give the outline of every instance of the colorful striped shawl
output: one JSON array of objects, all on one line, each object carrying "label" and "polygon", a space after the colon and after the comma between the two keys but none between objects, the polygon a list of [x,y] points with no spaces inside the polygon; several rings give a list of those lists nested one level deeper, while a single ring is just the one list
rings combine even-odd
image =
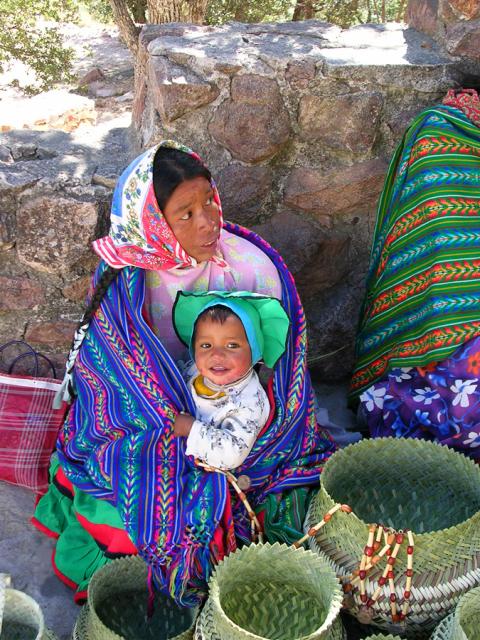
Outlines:
[{"label": "colorful striped shawl", "polygon": [[355,397],[382,377],[394,366],[420,366],[446,358],[460,345],[480,333],[480,130],[460,110],[447,106],[438,106],[425,111],[416,118],[406,133],[391,162],[379,204],[365,298],[356,343],[357,360],[351,386],[351,395]]},{"label": "colorful striped shawl", "polygon": [[[172,422],[179,409],[194,413],[192,398],[176,366],[144,319],[142,313],[145,291],[145,272],[140,268],[126,267],[109,289],[90,327],[77,359],[74,379],[78,396],[73,405],[57,446],[62,467],[75,486],[96,497],[108,500],[119,510],[127,532],[151,568],[155,584],[183,605],[191,606],[204,596],[212,562],[210,550],[223,536],[217,533],[230,513],[229,488],[223,475],[201,471],[185,453],[185,440],[173,437]],[[315,421],[311,383],[306,366],[306,333],[304,313],[291,275],[276,252],[252,232],[227,223],[228,230],[249,240],[267,253],[278,269],[283,289],[283,302],[293,324],[286,352],[276,366],[273,386],[275,413],[271,422],[259,436],[250,455],[237,473],[247,473],[253,483],[248,498],[255,507],[261,504],[267,495],[298,487],[318,485],[322,466],[335,447]],[[233,550],[235,542],[227,533],[222,538],[231,540],[221,553]]]}]

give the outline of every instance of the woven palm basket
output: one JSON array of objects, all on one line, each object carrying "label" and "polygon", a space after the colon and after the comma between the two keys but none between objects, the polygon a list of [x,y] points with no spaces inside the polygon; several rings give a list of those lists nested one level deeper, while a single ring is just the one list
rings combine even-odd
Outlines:
[{"label": "woven palm basket", "polygon": [[43,615],[39,605],[35,600],[26,594],[15,589],[5,588],[5,581],[0,581],[0,623],[0,635],[2,640],[56,640],[55,634],[45,627]]},{"label": "woven palm basket", "polygon": [[192,640],[197,609],[179,608],[172,599],[158,592],[155,597],[153,617],[148,618],[147,613],[148,594],[147,583],[147,566],[143,560],[134,556],[114,560],[96,572],[88,586],[88,599],[77,620],[73,633],[74,640]]},{"label": "woven palm basket", "polygon": [[480,636],[480,588],[475,588],[463,595],[460,599],[454,613],[450,615],[440,623],[432,636],[432,640],[477,640]]},{"label": "woven palm basket", "polygon": [[311,552],[303,549],[294,549],[283,544],[253,544],[227,556],[216,568],[209,582],[209,598],[198,619],[195,635],[196,640],[342,640],[343,629],[339,616],[342,600],[342,592],[336,576],[326,562]]},{"label": "woven palm basket", "polygon": [[390,634],[386,635],[382,634],[373,634],[375,635],[370,635],[365,638],[364,640],[401,640],[400,636],[395,636]]},{"label": "woven palm basket", "polygon": [[[352,513],[339,510],[310,539],[311,548],[329,561],[346,588],[352,589],[345,599],[345,607],[362,622],[379,627],[388,632],[419,638],[427,636],[433,628],[456,604],[463,593],[480,584],[480,465],[448,448],[422,440],[385,438],[364,440],[336,452],[327,462],[322,473],[320,490],[312,502],[306,520],[306,531],[315,526],[331,508],[340,503],[350,505]],[[367,598],[376,600],[368,606],[360,598],[357,572],[369,539],[370,525],[383,525],[386,535],[405,533],[394,566],[394,582],[381,585],[378,581],[386,570],[388,555],[383,556],[367,573],[364,583]],[[405,597],[408,548],[407,528],[415,544],[410,551],[413,570],[409,600]],[[399,612],[405,604],[408,609],[403,621],[393,620],[391,598],[395,597]],[[382,539],[373,552],[375,558],[379,552],[386,539]],[[382,532],[377,526],[375,535]]]}]

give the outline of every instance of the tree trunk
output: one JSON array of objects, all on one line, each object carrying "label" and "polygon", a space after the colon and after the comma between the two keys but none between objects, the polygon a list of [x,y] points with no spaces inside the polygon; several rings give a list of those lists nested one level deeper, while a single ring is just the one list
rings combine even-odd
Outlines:
[{"label": "tree trunk", "polygon": [[203,24],[204,22],[208,4],[208,0],[189,0],[188,4],[189,6],[189,11],[190,15],[189,20],[194,23],[199,24]]},{"label": "tree trunk", "polygon": [[115,21],[119,29],[122,38],[132,54],[136,57],[138,50],[138,38],[139,30],[133,21],[125,3],[124,0],[110,0],[114,16]]},{"label": "tree trunk", "polygon": [[296,0],[296,4],[292,18],[293,21],[298,21],[303,20],[310,19],[314,17],[314,13],[313,0]]},{"label": "tree trunk", "polygon": [[182,14],[182,4],[181,0],[147,0],[148,16],[149,23],[154,24],[161,24],[169,22],[176,22],[183,21],[184,17]]},{"label": "tree trunk", "polygon": [[138,23],[142,24],[146,23],[146,11],[147,7],[146,0],[129,0],[128,5],[131,12],[133,16],[133,20],[138,24]]}]

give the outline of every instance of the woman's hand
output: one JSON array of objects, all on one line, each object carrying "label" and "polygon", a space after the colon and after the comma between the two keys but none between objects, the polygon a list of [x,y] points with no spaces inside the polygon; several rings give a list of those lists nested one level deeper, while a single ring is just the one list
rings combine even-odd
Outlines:
[{"label": "woman's hand", "polygon": [[182,413],[178,413],[175,419],[174,426],[174,435],[178,437],[187,437],[189,434],[194,421],[194,418],[190,414]]}]

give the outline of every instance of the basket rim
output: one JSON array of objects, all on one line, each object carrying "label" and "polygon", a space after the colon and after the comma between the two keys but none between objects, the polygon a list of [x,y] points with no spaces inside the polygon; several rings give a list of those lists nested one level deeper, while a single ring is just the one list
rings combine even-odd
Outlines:
[{"label": "basket rim", "polygon": [[234,554],[241,554],[243,550],[259,548],[270,548],[279,549],[290,554],[294,553],[311,554],[314,561],[321,565],[331,574],[332,582],[337,587],[337,591],[332,593],[332,597],[329,609],[325,618],[322,624],[309,634],[297,637],[293,640],[315,640],[328,630],[338,617],[342,606],[343,598],[343,594],[339,580],[332,568],[323,558],[313,552],[302,547],[298,548],[294,548],[284,543],[275,542],[274,544],[268,543],[253,543],[248,546],[238,550],[222,559],[218,564],[213,573],[209,581],[209,597],[206,603],[210,608],[214,606],[216,611],[237,631],[250,640],[268,640],[266,637],[257,635],[236,624],[225,612],[220,601],[219,587],[215,580],[218,567],[227,563]]},{"label": "basket rim", "polygon": [[[448,450],[449,454],[462,457],[467,464],[476,472],[480,479],[480,466],[476,464],[473,460],[457,452],[450,447],[439,443],[423,440],[411,438],[397,438],[389,436],[384,438],[369,438],[350,444],[345,447],[334,452],[326,462],[321,475],[319,492],[323,492],[333,504],[337,503],[325,487],[323,479],[330,466],[335,463],[339,456],[336,454],[344,455],[345,452],[354,447],[359,448],[365,448],[371,442],[387,441],[404,442],[410,446],[419,447],[426,446],[431,448],[438,447]],[[411,529],[412,532],[416,539],[421,537],[442,534],[446,532],[452,532],[463,526],[474,524],[476,520],[480,520],[480,509],[479,509],[468,518],[456,524],[440,529],[435,529],[418,533]],[[351,519],[352,517],[362,525],[367,526],[381,523],[367,522],[359,518],[352,506],[352,512],[347,516]],[[408,528],[395,529],[388,527],[389,529],[398,533],[406,532]],[[314,503],[315,497],[311,502]]]}]

